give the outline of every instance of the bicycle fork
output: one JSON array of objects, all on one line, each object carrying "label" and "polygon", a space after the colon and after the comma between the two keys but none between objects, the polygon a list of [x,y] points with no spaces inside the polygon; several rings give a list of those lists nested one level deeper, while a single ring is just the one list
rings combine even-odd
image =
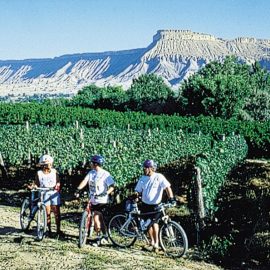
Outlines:
[{"label": "bicycle fork", "polygon": [[172,229],[172,225],[171,227],[169,223],[170,220],[168,216],[166,215],[161,219],[163,219],[165,226],[166,224],[165,231],[166,235],[171,242],[175,241],[176,240],[173,228]]}]

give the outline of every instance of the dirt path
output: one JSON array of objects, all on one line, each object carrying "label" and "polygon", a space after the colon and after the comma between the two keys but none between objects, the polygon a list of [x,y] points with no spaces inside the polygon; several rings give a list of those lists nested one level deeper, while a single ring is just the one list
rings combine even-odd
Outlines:
[{"label": "dirt path", "polygon": [[28,234],[21,232],[19,222],[19,209],[0,205],[0,269],[6,270],[21,269],[43,269],[70,269],[74,270],[78,269],[122,269],[126,270],[137,269],[147,269],[151,270],[164,269],[178,269],[185,270],[196,269],[201,270],[206,269],[215,270],[220,268],[213,265],[195,261],[185,258],[175,260],[158,255],[141,251],[140,247],[135,247],[125,250],[117,250],[111,246],[95,247],[88,245],[81,249],[77,248],[78,229],[75,223],[63,221],[63,230],[66,235],[65,239],[59,240],[58,239],[46,238],[41,242],[36,241],[34,235],[34,231],[30,231]]}]

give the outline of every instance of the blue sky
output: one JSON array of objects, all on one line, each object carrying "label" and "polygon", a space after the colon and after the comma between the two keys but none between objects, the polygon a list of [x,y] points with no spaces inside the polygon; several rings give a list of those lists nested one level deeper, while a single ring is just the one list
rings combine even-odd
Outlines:
[{"label": "blue sky", "polygon": [[65,54],[110,51],[140,48],[146,47],[152,42],[152,38],[156,31],[162,29],[181,29],[210,34],[225,39],[233,39],[240,36],[270,39],[270,0],[265,0],[0,0],[0,60],[53,57]]}]

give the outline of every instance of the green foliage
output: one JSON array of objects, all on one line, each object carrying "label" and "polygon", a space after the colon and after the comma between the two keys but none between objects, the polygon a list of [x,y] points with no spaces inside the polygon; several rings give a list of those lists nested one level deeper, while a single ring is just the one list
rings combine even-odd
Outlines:
[{"label": "green foliage", "polygon": [[217,197],[218,193],[223,185],[227,175],[233,167],[237,164],[246,156],[248,149],[246,144],[243,138],[239,136],[231,136],[229,137],[224,137],[224,141],[222,140],[213,141],[212,151],[206,155],[197,158],[196,165],[201,168],[201,175],[203,180],[204,188],[203,192],[204,196],[205,206],[208,211],[208,214],[212,215],[217,209],[215,205],[215,201]]},{"label": "green foliage", "polygon": [[270,88],[270,76],[268,72],[261,68],[258,62],[252,66],[238,62],[235,57],[226,57],[224,62],[214,61],[208,64],[197,73],[184,82],[180,89],[181,94],[178,98],[186,114],[195,116],[200,115],[206,115],[218,117],[225,119],[235,118],[253,120],[270,120],[270,104],[269,100]]},{"label": "green foliage", "polygon": [[140,176],[142,172],[141,165],[144,160],[150,158],[156,160],[160,166],[167,164],[182,157],[202,155],[207,158],[198,158],[197,164],[201,169],[205,187],[204,191],[205,203],[209,213],[216,210],[214,202],[218,191],[222,185],[226,175],[235,164],[245,157],[246,151],[246,144],[242,137],[236,136],[229,137],[223,142],[216,142],[211,135],[185,134],[181,131],[139,130],[107,128],[98,129],[94,128],[57,127],[31,126],[28,129],[23,126],[5,125],[0,127],[0,149],[6,166],[11,167],[20,167],[32,160],[38,160],[39,156],[45,153],[51,154],[55,160],[55,165],[60,172],[65,172],[75,170],[85,165],[91,155],[98,153],[103,155],[106,160],[106,167],[112,174],[115,178],[118,186],[124,186]]},{"label": "green foliage", "polygon": [[114,109],[119,108],[121,107],[119,106],[124,104],[126,99],[126,94],[122,87],[118,86],[98,87],[94,85],[90,85],[85,87],[76,94],[72,99],[69,104],[69,105],[74,106],[79,106],[86,107],[97,108],[104,109],[102,108],[110,109]]},{"label": "green foliage", "polygon": [[174,94],[171,88],[165,84],[162,78],[154,74],[144,74],[135,79],[134,79],[132,84],[130,88],[127,92],[128,98],[128,107],[133,110],[138,111],[142,111],[156,113],[160,113],[165,110],[165,106],[169,106],[166,102],[172,101]]},{"label": "green foliage", "polygon": [[0,123],[5,124],[25,124],[26,120],[31,124],[51,125],[70,126],[74,126],[76,121],[81,125],[88,127],[96,127],[100,128],[109,127],[113,127],[121,129],[131,128],[132,129],[157,129],[167,131],[179,131],[180,129],[185,133],[199,133],[216,135],[221,134],[229,135],[233,133],[243,135],[249,146],[249,156],[262,156],[269,157],[270,141],[270,121],[258,122],[260,121],[240,121],[233,119],[225,120],[218,118],[198,116],[200,117],[180,117],[177,115],[172,116],[160,115],[147,115],[146,113],[132,112],[118,112],[106,110],[97,110],[79,107],[54,106],[35,103],[20,103],[12,104],[0,103]]},{"label": "green foliage", "polygon": [[216,235],[213,235],[207,242],[203,242],[201,249],[201,253],[204,259],[209,259],[214,260],[219,262],[222,261],[226,261],[225,257],[228,255],[229,250],[232,245],[234,244],[232,234],[227,237],[220,237]]}]

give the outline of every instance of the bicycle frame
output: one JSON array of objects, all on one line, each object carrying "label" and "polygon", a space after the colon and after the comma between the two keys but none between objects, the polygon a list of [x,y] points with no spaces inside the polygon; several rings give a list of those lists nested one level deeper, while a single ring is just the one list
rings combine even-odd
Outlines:
[{"label": "bicycle frame", "polygon": [[[188,248],[188,242],[186,234],[184,230],[181,225],[171,219],[168,214],[167,215],[165,209],[174,206],[170,204],[160,204],[154,212],[141,213],[138,209],[137,204],[133,203],[131,209],[128,204],[126,209],[130,209],[132,211],[126,211],[126,213],[121,213],[114,215],[111,219],[109,223],[109,236],[113,244],[121,248],[124,248],[132,246],[138,238],[145,241],[149,244],[147,233],[148,229],[156,222],[160,224],[159,233],[159,238],[160,246],[166,255],[173,257],[179,257],[183,256]],[[157,220],[152,219],[152,220],[147,226],[141,225],[141,218],[147,215],[155,214],[160,213],[160,215]]]},{"label": "bicycle frame", "polygon": [[86,206],[85,211],[87,211],[88,215],[87,216],[87,222],[86,227],[88,232],[88,236],[92,236],[93,235],[94,227],[94,211],[92,211],[91,206],[92,205],[90,201],[89,201]]},{"label": "bicycle frame", "polygon": [[[22,205],[21,213],[20,214],[20,218],[21,226],[23,230],[27,230],[29,227],[31,222],[37,214],[37,220],[36,218],[37,228],[37,238],[40,242],[42,240],[47,229],[47,218],[46,207],[44,201],[44,197],[46,192],[51,190],[55,190],[52,188],[42,188],[38,187],[30,191],[32,192],[31,196],[30,201],[27,199],[25,199]],[[33,199],[33,192],[37,192],[38,190],[39,194],[38,198]],[[29,207],[30,211],[29,216],[25,215],[25,213]],[[24,221],[25,217],[28,221],[25,225]]]}]

